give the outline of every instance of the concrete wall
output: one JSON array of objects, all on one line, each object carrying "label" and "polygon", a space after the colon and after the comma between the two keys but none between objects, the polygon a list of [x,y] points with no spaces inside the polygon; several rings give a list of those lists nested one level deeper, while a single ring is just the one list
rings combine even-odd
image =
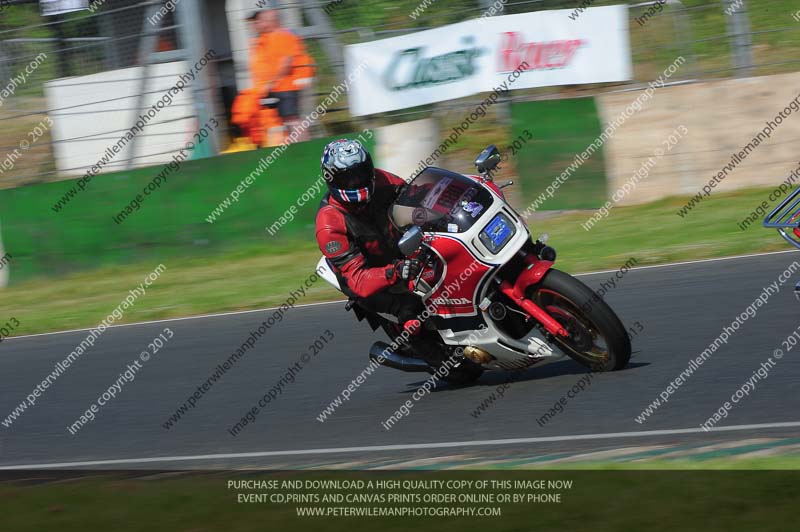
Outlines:
[{"label": "concrete wall", "polygon": [[[428,118],[419,120],[379,127],[375,129],[376,133],[376,146],[375,161],[378,166],[407,180],[418,168],[420,161],[426,159],[440,144],[438,127],[434,119]],[[438,165],[442,165],[442,161],[438,161]]]},{"label": "concrete wall", "polygon": [[[139,87],[144,71],[144,67],[133,67],[102,72],[85,76],[62,78],[46,82],[44,86],[50,117],[53,122],[51,133],[56,165],[61,176],[81,176],[104,157],[105,151],[118,143],[117,133],[122,135],[137,122],[137,116],[148,111],[150,107],[160,100],[178,80],[179,76],[190,70],[191,64],[183,61],[151,65],[144,89],[146,93],[141,103],[141,111],[135,110],[139,97]],[[172,102],[159,110],[158,114],[144,127],[144,132],[134,140],[130,141],[102,167],[101,173],[128,168],[130,157],[135,156],[134,167],[170,163],[173,154],[182,149],[198,127],[196,118],[185,118],[196,107],[192,89],[188,87],[172,98]],[[75,114],[75,106],[80,106],[81,114]]]},{"label": "concrete wall", "polygon": [[[659,158],[647,177],[619,205],[648,202],[668,196],[695,194],[730,161],[732,154],[739,151],[800,93],[800,72],[770,76],[724,80],[660,88],[639,112],[627,119],[605,146],[606,165],[609,197],[640,168],[642,164],[679,125],[688,128],[688,134],[670,152]],[[747,187],[777,184],[788,176],[800,159],[800,113],[794,112],[731,173],[714,191],[727,191]],[[640,92],[622,92],[596,97],[604,125],[618,117],[638,96]]]}]

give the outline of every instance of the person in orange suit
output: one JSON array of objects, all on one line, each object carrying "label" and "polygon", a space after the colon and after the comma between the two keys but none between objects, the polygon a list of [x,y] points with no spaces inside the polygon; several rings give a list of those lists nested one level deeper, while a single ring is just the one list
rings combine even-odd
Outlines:
[{"label": "person in orange suit", "polygon": [[[253,87],[241,92],[233,108],[234,120],[255,144],[264,146],[277,145],[284,141],[289,131],[299,124],[299,91],[309,84],[313,76],[313,61],[307,53],[302,40],[292,32],[281,27],[277,11],[265,8],[250,17],[258,34],[252,47],[250,70]],[[307,139],[307,132],[303,130],[300,140]]]},{"label": "person in orange suit", "polygon": [[256,22],[258,13],[257,11],[247,17],[248,29],[257,36],[251,38],[250,53],[251,61],[249,65],[250,78],[254,86],[240,91],[234,100],[231,111],[231,121],[242,135],[235,138],[225,153],[243,151],[255,149],[262,144],[263,133],[262,128],[263,115],[278,114],[272,109],[262,109],[253,60],[258,44],[258,31]]}]

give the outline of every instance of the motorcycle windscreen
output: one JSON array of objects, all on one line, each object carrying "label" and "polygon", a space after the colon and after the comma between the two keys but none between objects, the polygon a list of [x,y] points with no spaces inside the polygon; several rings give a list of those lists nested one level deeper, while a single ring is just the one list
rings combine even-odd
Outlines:
[{"label": "motorcycle windscreen", "polygon": [[390,213],[390,220],[400,231],[404,231],[415,225],[420,226],[423,231],[457,233],[466,231],[472,227],[490,207],[494,200],[492,194],[473,180],[460,174],[437,168],[427,168],[406,186],[393,204]]}]

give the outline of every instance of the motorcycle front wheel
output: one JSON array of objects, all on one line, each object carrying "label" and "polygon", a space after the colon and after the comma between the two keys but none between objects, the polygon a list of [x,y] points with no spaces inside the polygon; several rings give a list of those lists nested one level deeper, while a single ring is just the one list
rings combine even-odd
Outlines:
[{"label": "motorcycle front wheel", "polygon": [[569,337],[555,337],[554,341],[562,351],[573,359],[595,371],[612,371],[624,368],[629,361],[631,354],[630,338],[620,320],[608,304],[587,286],[577,279],[559,270],[550,269],[542,281],[530,290],[529,298],[556,319],[569,333]]}]

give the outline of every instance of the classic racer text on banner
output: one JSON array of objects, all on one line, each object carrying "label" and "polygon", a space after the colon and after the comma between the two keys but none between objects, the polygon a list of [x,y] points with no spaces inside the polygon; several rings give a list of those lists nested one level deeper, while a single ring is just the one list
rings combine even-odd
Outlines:
[{"label": "classic racer text on banner", "polygon": [[527,61],[527,69],[513,84],[513,89],[570,84],[613,82],[631,79],[632,67],[629,41],[627,5],[588,8],[576,21],[569,18],[570,10],[554,10],[476,19],[398,37],[348,46],[346,50],[346,65],[348,73],[366,62],[367,69],[350,90],[350,110],[355,115],[367,115],[459,98],[482,92],[489,92],[508,83],[508,74]]}]

